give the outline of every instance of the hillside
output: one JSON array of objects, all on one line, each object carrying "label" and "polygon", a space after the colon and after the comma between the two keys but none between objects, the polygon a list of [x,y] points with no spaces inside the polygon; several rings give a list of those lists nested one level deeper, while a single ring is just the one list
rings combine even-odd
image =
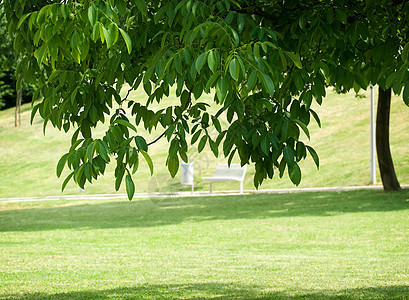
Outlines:
[{"label": "hillside", "polygon": [[[364,92],[365,98],[355,98],[353,93],[345,95],[338,95],[329,90],[322,106],[315,108],[322,120],[322,129],[314,124],[310,127],[311,137],[309,144],[315,148],[320,157],[320,170],[316,170],[311,157],[302,163],[303,178],[299,187],[348,186],[369,184],[369,92]],[[10,109],[0,112],[0,198],[29,196],[60,195],[63,178],[56,178],[55,167],[59,157],[67,151],[69,146],[69,135],[47,126],[45,137],[42,132],[42,121],[36,118],[32,127],[29,122],[31,108],[29,104],[22,107],[22,127],[14,128],[14,110]],[[397,174],[401,184],[409,184],[409,134],[407,120],[409,110],[398,97],[394,97],[392,105],[391,126],[391,148]],[[142,163],[140,170],[135,174],[136,192],[168,192],[189,190],[189,186],[180,186],[180,173],[172,180],[165,167],[167,146],[164,140],[154,145],[150,151],[155,164],[155,173],[153,177],[149,176],[148,166]],[[189,160],[195,164],[195,190],[208,190],[208,184],[202,181],[201,177],[211,175],[217,163],[226,161],[222,156],[215,160],[209,151],[200,153],[194,148],[189,149]],[[106,193],[114,193],[113,165],[106,175],[93,184],[86,186],[85,194]],[[276,178],[263,184],[262,189],[294,187],[286,176],[282,179]],[[248,168],[244,189],[255,189],[252,182],[253,166]],[[237,189],[238,183],[216,183],[214,190]],[[79,188],[70,182],[63,194],[79,194]],[[131,97],[144,98],[143,92],[137,91]],[[160,134],[160,131],[152,133],[152,140]],[[173,96],[168,101],[176,101]],[[122,186],[120,193],[126,192]],[[102,134],[102,128],[97,134]]]}]

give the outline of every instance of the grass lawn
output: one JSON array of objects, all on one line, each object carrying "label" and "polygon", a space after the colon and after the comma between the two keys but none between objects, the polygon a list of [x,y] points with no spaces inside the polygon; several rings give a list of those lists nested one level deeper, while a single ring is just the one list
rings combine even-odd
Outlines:
[{"label": "grass lawn", "polygon": [[150,199],[127,201],[98,200],[56,201],[0,204],[0,299],[96,299],[100,298],[137,299],[409,299],[409,190],[398,193],[385,193],[381,191],[359,191],[336,193],[316,193],[188,198]]}]

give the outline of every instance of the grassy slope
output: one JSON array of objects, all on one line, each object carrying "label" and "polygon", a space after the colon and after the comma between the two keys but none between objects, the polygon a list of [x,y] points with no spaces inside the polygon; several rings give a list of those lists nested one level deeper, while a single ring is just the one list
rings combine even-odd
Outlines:
[{"label": "grassy slope", "polygon": [[[356,99],[353,94],[341,95],[329,92],[322,107],[316,107],[323,124],[321,130],[315,125],[311,126],[311,145],[315,147],[321,159],[321,167],[319,171],[314,167],[311,157],[302,163],[303,177],[300,187],[342,186],[369,184],[369,92],[366,99]],[[0,111],[0,197],[40,196],[45,195],[59,195],[63,178],[57,179],[55,175],[55,166],[60,156],[67,151],[69,143],[69,135],[48,127],[46,136],[42,136],[42,122],[35,119],[34,126],[29,125],[30,108],[26,105],[23,110],[23,123],[21,128],[14,128],[14,110]],[[409,154],[407,141],[409,137],[406,120],[409,111],[400,99],[393,98],[391,125],[391,145],[397,173],[401,183],[409,183]],[[156,191],[168,192],[173,191],[189,190],[189,187],[179,185],[180,175],[171,179],[164,165],[167,148],[166,143],[162,141],[154,145],[150,151],[155,163],[155,175],[151,179],[146,165],[142,165],[140,171],[135,175],[137,192]],[[226,162],[222,156],[215,160],[210,151],[199,153],[194,146],[189,152],[190,161],[195,163],[195,190],[205,190],[209,187],[200,178],[212,174],[217,162]],[[86,187],[85,193],[114,193],[112,166],[107,173],[95,183]],[[276,178],[263,184],[262,188],[280,188],[293,186],[286,175],[283,179]],[[244,189],[254,189],[252,182],[253,167],[248,169]],[[237,189],[239,184],[231,183],[216,183],[214,189]],[[63,194],[77,194],[79,190],[72,182]],[[138,91],[131,96],[136,99],[144,99],[144,94]],[[151,141],[160,134],[160,131],[151,133]],[[167,101],[171,103],[177,101],[171,96]],[[103,134],[101,129],[97,131],[97,136]]]},{"label": "grassy slope", "polygon": [[162,200],[108,201],[60,201],[0,204],[0,299],[100,299],[104,298],[131,299],[409,299],[409,225],[407,217],[409,212],[409,190],[398,193],[384,193],[380,191],[365,191],[334,193],[318,193],[187,198],[175,198]]}]

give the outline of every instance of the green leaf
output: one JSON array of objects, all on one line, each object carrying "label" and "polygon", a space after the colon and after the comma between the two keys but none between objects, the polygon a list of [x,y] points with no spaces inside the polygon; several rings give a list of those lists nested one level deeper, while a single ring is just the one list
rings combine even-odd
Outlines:
[{"label": "green leaf", "polygon": [[93,27],[93,28],[92,32],[90,36],[93,41],[96,42],[97,40],[100,36],[100,31],[99,24],[100,23],[96,22]]},{"label": "green leaf", "polygon": [[290,165],[289,164],[288,169],[289,176],[291,180],[294,184],[298,186],[301,181],[301,170],[297,163],[292,164],[294,165]]},{"label": "green leaf", "polygon": [[132,200],[135,191],[135,187],[134,183],[130,174],[127,174],[125,178],[126,189],[127,195],[129,200]]},{"label": "green leaf", "polygon": [[220,76],[220,70],[217,71],[213,74],[212,75],[209,79],[207,83],[206,82],[205,90],[208,94],[210,92],[210,88],[214,86],[214,84],[216,81]]},{"label": "green leaf", "polygon": [[293,120],[300,126],[306,135],[308,139],[310,139],[310,135],[309,131],[307,127],[304,123],[297,119]]},{"label": "green leaf", "polygon": [[305,147],[307,148],[315,163],[317,167],[318,170],[319,168],[319,158],[316,152],[312,147],[308,146]]},{"label": "green leaf", "polygon": [[302,65],[299,55],[296,54],[292,52],[285,52],[288,57],[292,60],[296,67],[299,67],[297,68],[302,69]]},{"label": "green leaf", "polygon": [[168,156],[167,163],[168,169],[172,178],[174,178],[177,173],[177,172],[179,168],[179,160],[177,155],[171,155],[173,156]]},{"label": "green leaf", "polygon": [[203,67],[205,63],[206,57],[206,52],[203,52],[202,54],[198,56],[198,59],[197,57],[195,64],[196,70],[199,74],[200,72]]},{"label": "green leaf", "polygon": [[31,13],[28,13],[22,16],[19,21],[17,25],[17,29],[19,29],[24,21],[33,13],[29,12]]},{"label": "green leaf", "polygon": [[101,36],[101,39],[102,41],[106,41],[106,43],[109,49],[112,44],[113,44],[113,40],[111,40],[111,38],[109,34],[109,31],[100,23],[99,22],[100,26],[100,30],[102,28],[103,35],[103,39]]},{"label": "green leaf", "polygon": [[37,62],[40,67],[42,63],[47,54],[47,46],[48,45],[44,44],[36,51],[37,58]]},{"label": "green leaf", "polygon": [[238,62],[236,58],[234,58],[230,61],[229,65],[229,69],[231,77],[236,81],[238,80],[240,72],[240,67]]},{"label": "green leaf", "polygon": [[305,159],[307,154],[306,153],[306,148],[304,143],[302,142],[297,142],[296,149],[296,160],[298,163],[301,159]]},{"label": "green leaf", "polygon": [[107,46],[109,48],[114,44],[115,44],[118,38],[118,29],[116,25],[117,24],[111,23],[107,30],[104,26],[103,28],[103,31]]},{"label": "green leaf", "polygon": [[53,40],[49,41],[48,46],[49,53],[51,58],[55,60],[58,60],[58,45],[54,42],[56,41]]},{"label": "green leaf", "polygon": [[257,82],[257,75],[258,71],[257,70],[253,70],[248,78],[247,87],[250,92],[251,89],[252,91],[255,86]]},{"label": "green leaf", "polygon": [[283,140],[287,140],[289,133],[289,123],[288,119],[285,119],[281,132],[282,138]]},{"label": "green leaf", "polygon": [[179,154],[182,160],[186,163],[188,163],[188,158],[187,154],[184,150],[183,148],[179,148]]},{"label": "green leaf", "polygon": [[63,192],[70,179],[72,178],[75,172],[74,171],[72,172],[67,176],[62,185],[62,189],[61,191]]},{"label": "green leaf", "polygon": [[266,74],[264,73],[262,74],[263,82],[263,86],[266,91],[272,96],[273,96],[275,91],[275,87],[274,83],[270,77]]},{"label": "green leaf", "polygon": [[275,133],[270,132],[268,135],[270,142],[273,147],[273,148],[277,150],[278,149],[278,145],[277,143],[279,142],[277,137],[273,134]]},{"label": "green leaf", "polygon": [[301,74],[295,73],[293,76],[294,83],[296,87],[299,91],[302,91],[304,86],[304,83],[301,76],[299,75]]},{"label": "green leaf", "polygon": [[253,53],[256,60],[259,60],[260,58],[260,52],[258,43],[256,43],[255,45],[254,43],[253,49]]},{"label": "green leaf", "polygon": [[139,148],[140,154],[141,152],[144,157],[149,167],[151,176],[153,175],[153,173],[154,169],[152,160],[148,154],[148,153],[140,149]]},{"label": "green leaf", "polygon": [[212,116],[212,120],[213,124],[218,132],[220,133],[222,129],[220,123],[220,122],[217,117]]},{"label": "green leaf", "polygon": [[354,78],[356,83],[358,84],[360,88],[365,89],[367,88],[368,84],[368,83],[365,78],[357,74],[355,74]]},{"label": "green leaf", "polygon": [[99,140],[97,140],[98,144],[98,152],[103,160],[107,163],[109,163],[110,160],[108,154],[108,149],[106,145],[103,141]]},{"label": "green leaf", "polygon": [[313,116],[317,123],[320,128],[321,128],[321,123],[320,119],[318,115],[314,110],[310,109],[310,112],[312,116]]},{"label": "green leaf", "polygon": [[312,103],[312,91],[310,90],[303,92],[300,99],[301,99],[304,104],[305,102],[306,107],[309,108],[310,108],[310,107]]},{"label": "green leaf", "polygon": [[395,72],[391,73],[388,77],[386,81],[386,87],[387,89],[391,87],[395,82],[397,80],[399,80],[399,76],[398,78],[399,73],[398,72]]},{"label": "green leaf", "polygon": [[217,81],[216,88],[216,93],[218,100],[219,98],[220,103],[222,103],[226,97],[228,90],[226,79],[223,77],[222,77]]},{"label": "green leaf", "polygon": [[409,84],[406,84],[403,91],[403,100],[406,105],[409,106]]},{"label": "green leaf", "polygon": [[145,0],[135,0],[137,6],[139,10],[142,14],[142,15],[146,16],[147,14],[147,6]]},{"label": "green leaf", "polygon": [[206,135],[202,137],[199,143],[198,148],[198,149],[199,154],[204,148],[206,144],[207,138],[207,136]]},{"label": "green leaf", "polygon": [[97,14],[96,9],[94,5],[91,5],[88,9],[88,18],[91,25],[94,26],[96,24],[96,20]]},{"label": "green leaf", "polygon": [[136,173],[137,169],[138,171],[139,165],[139,158],[138,154],[135,154],[135,155],[132,162],[133,164],[133,168],[132,172],[133,174]]},{"label": "green leaf", "polygon": [[208,65],[212,72],[215,72],[217,67],[217,64],[215,51],[210,51],[207,58],[208,62]]},{"label": "green leaf", "polygon": [[264,136],[261,141],[260,143],[261,149],[264,154],[269,155],[270,142],[269,141],[267,137],[268,136]]},{"label": "green leaf", "polygon": [[178,150],[180,146],[179,144],[179,140],[177,139],[173,139],[170,145],[169,149],[168,153],[169,151],[169,156],[173,156],[177,155]]},{"label": "green leaf", "polygon": [[218,146],[213,140],[209,138],[209,141],[210,147],[213,153],[216,158],[218,157]]},{"label": "green leaf", "polygon": [[293,150],[289,145],[285,146],[283,151],[283,155],[288,165],[290,166],[294,164],[294,155]]},{"label": "green leaf", "polygon": [[135,132],[137,132],[137,131],[136,127],[127,121],[123,119],[117,119],[113,124],[117,123],[127,127],[131,129]]},{"label": "green leaf", "polygon": [[58,178],[59,177],[60,177],[63,170],[66,162],[69,155],[69,153],[67,153],[61,157],[57,164],[56,173]]},{"label": "green leaf", "polygon": [[233,35],[233,39],[235,43],[236,48],[238,46],[240,41],[239,36],[236,30],[234,30],[231,26],[230,28],[231,30]]},{"label": "green leaf", "polygon": [[404,47],[402,51],[401,56],[402,60],[405,62],[409,60],[409,43],[407,43]]},{"label": "green leaf", "polygon": [[182,63],[181,56],[179,55],[177,55],[174,60],[174,64],[176,72],[179,74],[183,74],[182,69]]},{"label": "green leaf", "polygon": [[89,110],[89,115],[92,122],[93,123],[95,124],[97,122],[98,114],[97,108],[94,106],[96,105],[92,105]]},{"label": "green leaf", "polygon": [[125,168],[124,168],[123,164],[119,164],[121,165],[118,165],[115,171],[116,180],[115,181],[115,190],[118,191],[122,182],[123,177],[125,172]]},{"label": "green leaf", "polygon": [[95,143],[95,141],[91,143],[90,143],[87,148],[86,154],[86,158],[87,157],[89,161],[92,161],[94,154],[94,152],[96,148],[97,143]]},{"label": "green leaf", "polygon": [[40,107],[42,103],[39,103],[37,104],[32,108],[30,122],[31,126],[33,123],[34,118],[36,114],[36,113]]},{"label": "green leaf", "polygon": [[146,140],[141,136],[135,136],[135,141],[136,145],[139,150],[142,150],[146,152],[148,151],[148,146]]},{"label": "green leaf", "polygon": [[85,164],[83,164],[78,168],[75,170],[77,171],[74,175],[74,180],[78,185],[79,186],[83,189],[84,189],[85,179],[86,179],[84,173]]},{"label": "green leaf", "polygon": [[[99,34],[100,36],[101,42],[105,42],[105,35],[104,30],[105,28],[102,23],[98,22],[97,22],[99,30]],[[94,29],[95,31],[95,27],[94,25]]]},{"label": "green leaf", "polygon": [[123,29],[119,28],[119,30],[125,42],[127,49],[128,53],[130,54],[132,51],[132,42],[130,37],[129,36]]},{"label": "green leaf", "polygon": [[92,167],[91,169],[92,164],[89,162],[88,162],[84,164],[84,174],[86,179],[91,183],[92,181]]},{"label": "green leaf", "polygon": [[68,6],[66,3],[65,5],[61,5],[60,8],[61,13],[64,19],[67,19],[68,15],[67,14],[67,6]]},{"label": "green leaf", "polygon": [[202,131],[203,130],[201,130],[197,131],[192,137],[191,142],[192,146],[198,139],[199,138]]}]

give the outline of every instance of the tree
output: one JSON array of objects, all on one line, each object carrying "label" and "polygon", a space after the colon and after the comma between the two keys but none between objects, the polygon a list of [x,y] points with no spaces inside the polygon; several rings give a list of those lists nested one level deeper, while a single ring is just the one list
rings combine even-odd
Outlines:
[{"label": "tree", "polygon": [[13,43],[7,32],[7,24],[5,19],[3,6],[0,6],[0,109],[3,109],[16,106],[16,121],[15,123],[16,127],[20,124],[19,115],[19,105],[24,102],[25,103],[30,102],[32,94],[32,88],[26,85],[20,87],[21,92],[16,92],[16,84],[17,80],[15,72],[18,58],[13,48]]},{"label": "tree", "polygon": [[[406,1],[340,0],[327,1],[313,0],[301,1],[217,0],[127,0],[61,1],[17,0],[4,2],[8,20],[8,28],[15,38],[14,48],[24,55],[17,70],[23,72],[22,79],[37,86],[34,96],[33,116],[38,113],[44,120],[44,127],[48,123],[67,132],[71,126],[79,127],[73,134],[70,148],[57,165],[58,176],[66,164],[72,171],[63,184],[63,189],[71,177],[82,187],[104,173],[106,165],[114,157],[116,161],[116,189],[124,178],[129,198],[135,193],[131,174],[138,169],[140,156],[144,158],[153,172],[153,164],[147,152],[150,145],[160,138],[166,138],[169,142],[167,165],[172,177],[177,173],[180,159],[187,161],[187,133],[192,135],[191,144],[197,143],[200,152],[207,144],[217,157],[220,146],[229,163],[237,154],[242,164],[255,163],[254,185],[259,186],[264,179],[287,173],[294,184],[299,184],[301,177],[299,162],[310,154],[318,167],[318,154],[301,140],[301,131],[309,138],[308,126],[312,117],[320,124],[319,117],[311,108],[312,100],[321,103],[328,86],[334,86],[338,92],[366,89],[370,83],[378,84],[384,91],[391,87],[397,95],[403,91],[404,102],[409,103],[408,73],[407,14],[409,7]],[[109,120],[110,126],[103,137],[94,137],[91,130],[107,117],[114,101],[120,106]],[[146,103],[120,96],[120,90],[128,85],[131,91],[142,85],[147,95]],[[154,111],[151,106],[155,101],[163,103],[173,86],[181,104]],[[163,135],[151,142],[138,134],[135,126],[140,124],[150,131],[157,127],[163,127]],[[203,93],[214,93],[214,105],[220,108],[216,114],[210,114],[200,98]],[[219,117],[227,118],[228,128],[221,128]],[[209,128],[217,129],[217,136],[211,136]],[[126,104],[132,110],[129,116],[123,108]]]},{"label": "tree", "polygon": [[10,65],[10,61],[13,61],[13,54],[12,43],[7,33],[6,28],[6,21],[4,17],[2,17],[3,12],[0,7],[0,108],[5,107],[8,99],[12,98],[15,93],[15,81],[13,85],[11,78],[15,77],[14,76],[14,71]]}]

